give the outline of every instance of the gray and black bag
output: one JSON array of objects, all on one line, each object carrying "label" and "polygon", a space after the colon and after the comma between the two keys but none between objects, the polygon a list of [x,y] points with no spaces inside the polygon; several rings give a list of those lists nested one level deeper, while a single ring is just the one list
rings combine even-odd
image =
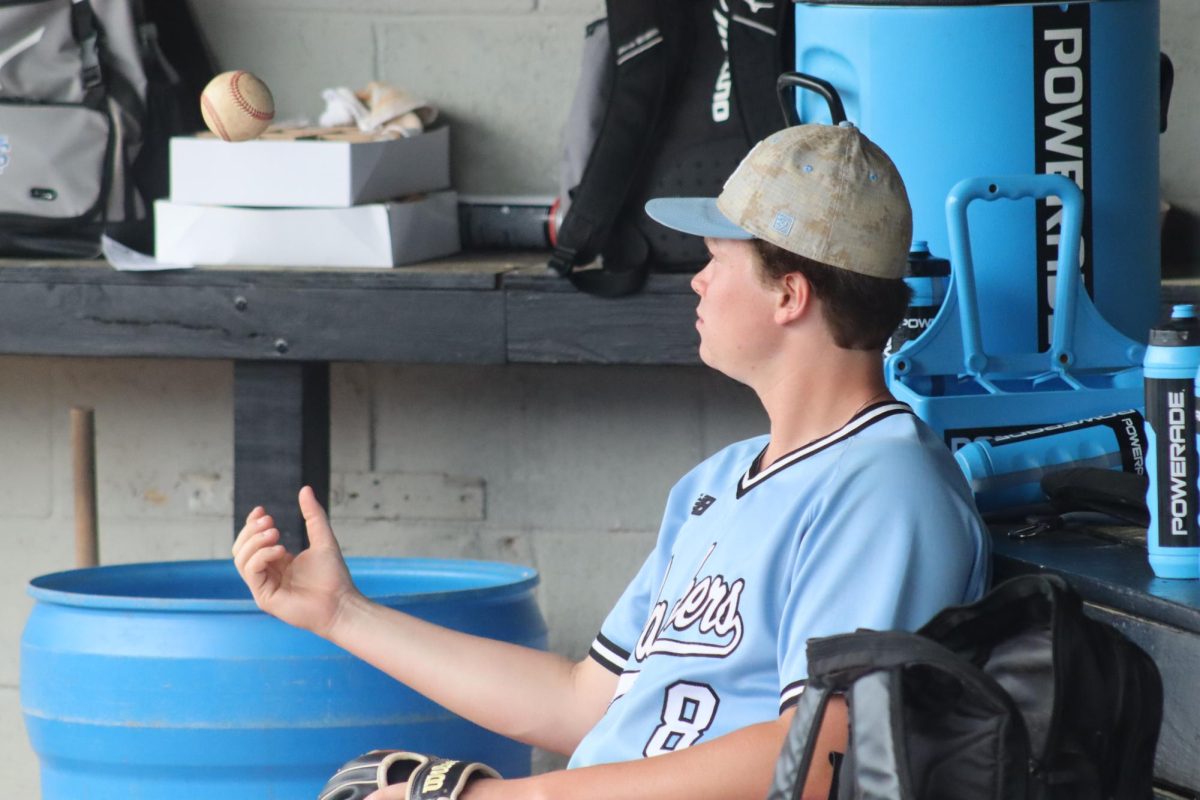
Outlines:
[{"label": "gray and black bag", "polygon": [[[161,161],[154,149],[166,146],[165,131],[151,142],[147,136],[158,130],[148,107],[171,95],[170,87],[179,87],[176,96],[183,100],[179,76],[161,52],[155,26],[135,0],[0,0],[0,254],[98,255],[100,234],[107,231],[135,246],[149,241],[149,214],[154,185],[165,185],[165,181],[145,173],[145,164]],[[174,13],[186,12],[181,3],[166,3]],[[177,125],[194,123],[174,113]]]}]

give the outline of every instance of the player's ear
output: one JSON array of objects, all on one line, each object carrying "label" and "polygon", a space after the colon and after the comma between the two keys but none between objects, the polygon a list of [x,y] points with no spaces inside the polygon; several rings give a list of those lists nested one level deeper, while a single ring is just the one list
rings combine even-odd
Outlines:
[{"label": "player's ear", "polygon": [[778,280],[775,319],[778,324],[788,324],[803,316],[812,305],[813,297],[811,284],[801,272],[789,272]]}]

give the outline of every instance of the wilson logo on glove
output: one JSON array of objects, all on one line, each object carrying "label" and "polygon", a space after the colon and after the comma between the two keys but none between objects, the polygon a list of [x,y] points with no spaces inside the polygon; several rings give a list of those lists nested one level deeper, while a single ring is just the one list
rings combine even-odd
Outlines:
[{"label": "wilson logo on glove", "polygon": [[476,779],[501,777],[494,769],[477,762],[466,762],[396,750],[374,750],[347,762],[334,774],[318,796],[319,800],[362,800],[377,790],[393,785],[407,783],[406,800],[457,800],[467,785]]},{"label": "wilson logo on glove", "polygon": [[423,782],[421,790],[423,794],[442,789],[445,783],[446,777],[453,767],[457,762],[447,761],[433,765],[429,769],[429,773]]}]

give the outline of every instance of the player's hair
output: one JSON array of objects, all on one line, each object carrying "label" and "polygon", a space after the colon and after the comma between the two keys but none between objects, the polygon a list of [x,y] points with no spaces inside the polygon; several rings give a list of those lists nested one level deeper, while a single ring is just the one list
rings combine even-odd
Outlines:
[{"label": "player's hair", "polygon": [[764,240],[754,238],[752,245],[757,253],[762,275],[766,280],[777,280],[792,272],[799,272],[807,279],[821,303],[822,312],[835,343],[843,349],[862,350],[881,350],[904,316],[912,292],[903,279],[887,279],[870,276],[831,266],[788,251]]}]

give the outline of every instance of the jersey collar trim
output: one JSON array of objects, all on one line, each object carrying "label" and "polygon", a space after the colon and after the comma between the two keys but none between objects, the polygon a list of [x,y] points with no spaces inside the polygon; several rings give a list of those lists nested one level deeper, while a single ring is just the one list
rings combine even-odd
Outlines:
[{"label": "jersey collar trim", "polygon": [[854,435],[880,420],[901,413],[913,413],[908,405],[894,401],[887,401],[863,409],[839,429],[813,441],[785,455],[763,470],[753,474],[754,467],[760,460],[766,448],[758,454],[738,483],[737,496],[739,498],[769,478],[785,469]]}]

